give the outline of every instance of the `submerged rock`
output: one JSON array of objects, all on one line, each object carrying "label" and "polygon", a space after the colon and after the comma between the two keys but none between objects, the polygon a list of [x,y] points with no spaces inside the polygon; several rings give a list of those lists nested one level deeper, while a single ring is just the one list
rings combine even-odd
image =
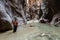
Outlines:
[{"label": "submerged rock", "polygon": [[30,36],[28,40],[60,40],[60,38],[56,35],[51,34],[47,33],[43,33],[39,34],[35,35],[37,34],[33,34],[33,37],[31,34],[31,38]]}]

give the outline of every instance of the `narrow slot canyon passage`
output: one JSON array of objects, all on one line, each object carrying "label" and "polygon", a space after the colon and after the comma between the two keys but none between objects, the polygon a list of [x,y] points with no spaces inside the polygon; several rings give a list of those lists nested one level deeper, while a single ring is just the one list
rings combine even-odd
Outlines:
[{"label": "narrow slot canyon passage", "polygon": [[0,0],[0,40],[60,40],[60,0]]}]

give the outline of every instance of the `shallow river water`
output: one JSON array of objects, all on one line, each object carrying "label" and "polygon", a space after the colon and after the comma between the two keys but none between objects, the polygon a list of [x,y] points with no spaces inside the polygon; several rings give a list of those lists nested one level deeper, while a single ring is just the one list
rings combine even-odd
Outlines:
[{"label": "shallow river water", "polygon": [[[0,34],[0,40],[60,40],[60,27],[55,27],[56,26],[50,25],[50,24],[34,23],[35,22],[26,25],[21,25],[18,27],[18,29],[16,33],[13,33],[13,30]],[[32,26],[31,25],[32,25]],[[30,26],[31,26],[31,27]]]}]

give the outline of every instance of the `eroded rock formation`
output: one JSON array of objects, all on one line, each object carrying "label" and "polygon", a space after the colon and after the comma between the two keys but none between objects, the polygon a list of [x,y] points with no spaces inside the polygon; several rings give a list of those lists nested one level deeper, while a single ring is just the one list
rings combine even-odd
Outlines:
[{"label": "eroded rock formation", "polygon": [[[26,2],[27,0],[0,0],[0,26],[2,29],[0,29],[0,30],[11,29],[13,27],[8,25],[12,25],[10,24],[12,21],[14,17],[17,17],[18,18],[18,17],[21,17],[23,20],[26,23],[28,20],[37,19],[39,20],[42,14],[43,14],[42,10],[40,9],[41,6],[40,5],[39,3],[40,1],[39,0],[31,0],[29,2],[31,1],[31,3],[30,3],[31,5],[27,4],[28,2]],[[47,15],[44,15],[44,17],[45,19],[48,19],[48,22],[51,22],[51,19],[53,22],[54,20],[52,20],[53,18],[56,18],[53,16],[56,14],[60,11],[59,5],[58,4],[60,4],[60,2],[58,2],[59,0],[46,0],[49,3],[46,5],[48,9],[48,12]],[[57,16],[58,17],[58,15]],[[6,25],[6,24],[8,24]],[[4,29],[4,28],[6,28]],[[57,2],[58,2],[58,3]],[[3,27],[3,28],[2,27]]]}]

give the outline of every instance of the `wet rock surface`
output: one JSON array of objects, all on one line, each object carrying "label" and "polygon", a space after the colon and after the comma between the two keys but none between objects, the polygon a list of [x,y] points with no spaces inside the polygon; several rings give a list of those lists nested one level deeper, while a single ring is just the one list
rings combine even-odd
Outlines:
[{"label": "wet rock surface", "polygon": [[12,29],[12,28],[11,24],[7,21],[5,20],[1,20],[0,18],[0,33],[3,32],[7,31]]}]

